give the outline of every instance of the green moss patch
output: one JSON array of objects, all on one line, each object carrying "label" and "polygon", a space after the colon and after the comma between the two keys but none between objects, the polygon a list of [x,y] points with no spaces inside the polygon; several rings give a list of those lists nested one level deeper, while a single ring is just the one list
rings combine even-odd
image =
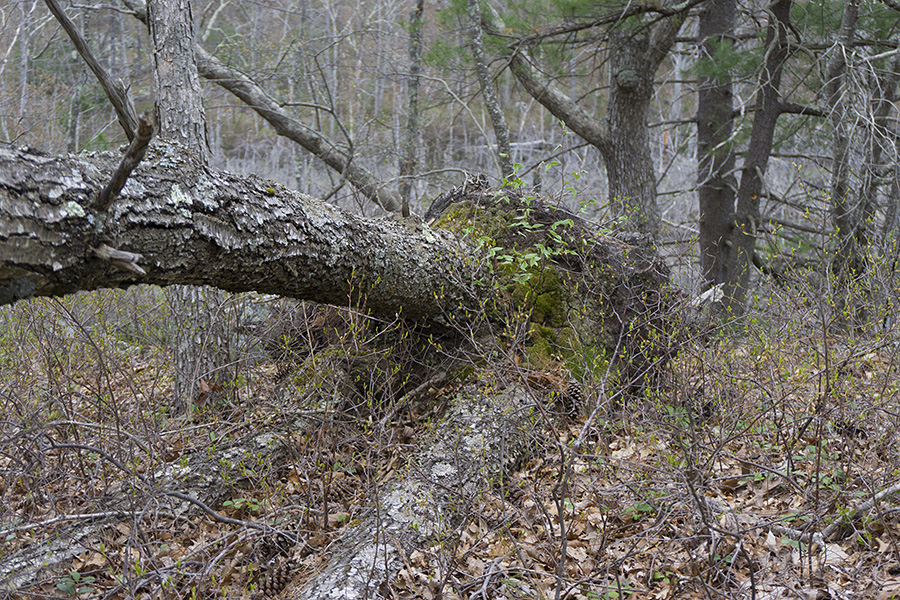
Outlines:
[{"label": "green moss patch", "polygon": [[445,228],[469,239],[480,251],[479,259],[489,264],[495,294],[485,303],[488,318],[504,322],[511,335],[527,330],[521,354],[531,367],[541,369],[567,365],[574,374],[603,376],[609,367],[609,358],[616,354],[623,380],[663,362],[658,359],[669,351],[654,330],[667,330],[666,318],[668,271],[651,244],[632,235],[597,231],[577,216],[549,206],[517,189],[497,191],[484,187],[462,186],[434,202],[445,207],[435,215],[434,227]]}]

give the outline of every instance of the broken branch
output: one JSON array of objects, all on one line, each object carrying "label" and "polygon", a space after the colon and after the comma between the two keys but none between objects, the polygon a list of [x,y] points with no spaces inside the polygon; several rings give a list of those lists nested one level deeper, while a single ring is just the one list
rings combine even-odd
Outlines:
[{"label": "broken branch", "polygon": [[69,36],[78,52],[99,81],[115,110],[120,124],[123,128],[130,142],[133,138],[138,121],[133,104],[128,97],[127,91],[121,81],[118,84],[114,83],[95,57],[73,22],[66,15],[56,0],[44,0],[51,12]]},{"label": "broken branch", "polygon": [[91,249],[93,255],[103,260],[110,262],[119,268],[136,273],[140,275],[146,275],[146,272],[137,263],[143,260],[143,255],[120,250],[110,247],[105,244],[101,244],[96,248]]},{"label": "broken branch", "polygon": [[153,135],[153,127],[146,113],[141,116],[137,129],[137,134],[132,140],[110,181],[99,194],[97,202],[97,208],[105,212],[109,207],[117,194],[121,191],[131,173],[145,156],[148,145]]}]

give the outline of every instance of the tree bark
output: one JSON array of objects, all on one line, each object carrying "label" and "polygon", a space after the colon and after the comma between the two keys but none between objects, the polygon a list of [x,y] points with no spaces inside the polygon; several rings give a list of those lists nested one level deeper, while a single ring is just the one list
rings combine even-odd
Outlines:
[{"label": "tree bark", "polygon": [[[373,312],[430,318],[457,311],[462,306],[478,306],[469,296],[468,286],[478,274],[468,257],[473,251],[446,233],[434,231],[418,223],[387,218],[372,220],[346,214],[334,207],[280,187],[275,188],[255,177],[245,178],[203,167],[184,147],[154,141],[144,162],[138,166],[107,215],[94,210],[92,203],[119,161],[110,153],[81,158],[44,156],[23,150],[0,148],[0,303],[8,303],[32,295],[60,295],[105,287],[123,287],[139,283],[212,285],[228,291],[256,291],[340,305],[357,302]],[[144,256],[144,276],[96,258],[93,251],[101,244]]]},{"label": "tree bark", "polygon": [[207,138],[205,113],[194,51],[194,34],[193,19],[189,0],[150,0],[147,6],[148,10],[147,21],[153,48],[156,95],[157,128],[161,136],[178,142],[188,148],[205,165],[210,155]]},{"label": "tree bark", "polygon": [[851,140],[855,124],[848,118],[851,111],[847,96],[851,91],[846,79],[847,65],[846,54],[852,47],[856,32],[859,6],[857,0],[849,0],[845,4],[839,36],[827,65],[825,77],[825,99],[831,126],[833,154],[831,184],[832,216],[837,244],[831,263],[833,277],[835,306],[834,319],[840,329],[847,330],[862,323],[865,319],[863,307],[865,292],[855,284],[866,269],[864,254],[867,243],[867,211],[863,206],[863,195],[861,190],[855,194],[851,189]]},{"label": "tree bark", "polygon": [[702,61],[708,61],[707,69],[716,69],[715,73],[705,77],[701,73],[698,89],[697,126],[698,146],[697,150],[698,166],[699,228],[699,242],[701,274],[706,288],[723,282],[724,244],[730,240],[734,222],[734,201],[737,187],[734,174],[735,156],[732,144],[733,126],[733,88],[730,74],[725,68],[716,68],[716,55],[733,31],[736,9],[736,0],[715,0],[701,9],[699,20],[699,33]]},{"label": "tree bark", "polygon": [[410,71],[407,80],[407,120],[399,167],[400,185],[400,195],[402,203],[402,216],[408,218],[410,198],[412,191],[412,178],[415,171],[417,143],[419,132],[420,113],[419,108],[419,90],[421,66],[422,40],[422,20],[424,8],[424,0],[417,0],[416,5],[412,12],[410,22],[409,67]]},{"label": "tree bark", "polygon": [[765,59],[760,77],[750,141],[742,170],[740,186],[738,190],[734,235],[723,263],[726,305],[733,315],[739,315],[745,312],[754,252],[760,218],[760,198],[763,192],[763,180],[774,138],[776,122],[781,112],[780,83],[784,65],[789,53],[788,36],[792,0],[776,0],[769,8],[769,22],[765,47]]},{"label": "tree bark", "polygon": [[661,21],[650,29],[649,33],[615,30],[610,33],[610,93],[608,115],[609,135],[614,142],[605,146],[607,151],[603,156],[607,171],[610,201],[616,214],[626,218],[630,228],[644,233],[657,234],[662,222],[657,200],[656,179],[650,144],[649,115],[653,92],[653,80],[658,68],[674,41],[681,24],[681,19],[669,18]]},{"label": "tree bark", "polygon": [[[183,144],[203,166],[208,164],[210,156],[202,94],[194,53],[195,35],[190,0],[149,0],[148,5],[148,26],[154,50],[154,70],[157,94],[156,111],[160,136]],[[227,386],[234,378],[233,333],[229,332],[221,315],[227,297],[215,288],[205,289],[192,286],[174,286],[167,289],[166,296],[176,318],[172,331],[172,355],[174,371],[173,392],[175,401],[191,407],[200,380]]]},{"label": "tree bark", "polygon": [[452,544],[460,524],[479,501],[478,496],[497,487],[511,466],[521,458],[529,440],[539,428],[535,403],[527,388],[521,385],[511,385],[501,392],[489,395],[477,386],[467,386],[458,392],[449,411],[414,454],[412,460],[381,491],[366,515],[344,535],[332,552],[333,558],[326,567],[302,588],[284,596],[298,599],[325,600],[338,597],[347,600],[387,597],[386,589],[406,563],[413,551],[438,543]]},{"label": "tree bark", "polygon": [[480,0],[467,0],[468,23],[470,31],[470,49],[476,73],[479,81],[483,99],[491,121],[497,142],[497,159],[500,170],[501,179],[511,181],[515,175],[511,153],[509,129],[504,116],[497,93],[486,62],[482,32],[482,24],[481,9],[479,5]]}]

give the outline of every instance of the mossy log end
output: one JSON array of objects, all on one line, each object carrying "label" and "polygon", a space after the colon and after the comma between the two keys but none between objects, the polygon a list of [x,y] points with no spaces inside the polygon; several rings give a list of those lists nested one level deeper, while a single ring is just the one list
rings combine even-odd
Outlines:
[{"label": "mossy log end", "polygon": [[447,229],[478,247],[490,263],[494,294],[482,294],[482,298],[499,319],[519,318],[527,321],[526,358],[537,368],[559,360],[578,370],[585,368],[585,359],[601,367],[615,358],[624,384],[640,387],[643,377],[655,375],[675,350],[676,321],[672,312],[681,293],[670,285],[670,272],[649,237],[635,233],[602,228],[574,214],[553,206],[549,200],[524,189],[491,189],[484,178],[475,178],[435,199],[425,218],[435,227]]}]

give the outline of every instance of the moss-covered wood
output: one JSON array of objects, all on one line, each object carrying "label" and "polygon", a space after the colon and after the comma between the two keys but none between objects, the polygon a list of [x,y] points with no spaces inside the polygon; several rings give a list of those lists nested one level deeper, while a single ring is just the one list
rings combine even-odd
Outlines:
[{"label": "moss-covered wood", "polygon": [[654,374],[667,358],[671,349],[672,320],[669,308],[674,298],[666,265],[646,236],[602,228],[553,205],[526,189],[491,189],[483,178],[475,178],[436,199],[425,218],[435,227],[449,230],[478,247],[493,276],[490,289],[481,293],[491,317],[526,321],[529,336],[523,351],[532,366],[545,367],[554,362],[562,362],[577,371],[592,363],[597,367],[605,367],[609,359],[615,358],[624,384],[639,384],[642,376]]}]

